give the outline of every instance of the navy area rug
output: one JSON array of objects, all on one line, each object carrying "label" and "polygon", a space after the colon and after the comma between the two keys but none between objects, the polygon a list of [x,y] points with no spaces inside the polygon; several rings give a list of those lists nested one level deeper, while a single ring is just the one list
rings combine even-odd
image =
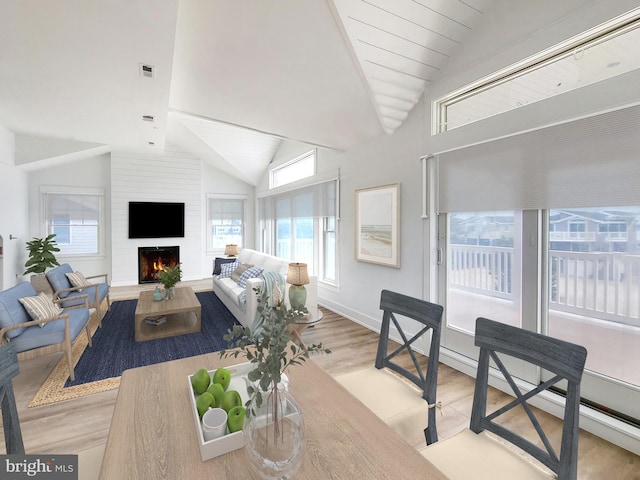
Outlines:
[{"label": "navy area rug", "polygon": [[133,368],[227,349],[228,344],[223,338],[229,329],[238,323],[230,312],[212,291],[195,293],[201,305],[201,332],[141,342],[134,342],[134,316],[137,300],[114,301],[103,319],[102,328],[96,329],[92,337],[93,347],[87,347],[86,335],[81,334],[74,345],[74,358],[80,357],[75,366],[75,381],[70,382],[66,356],[62,357],[28,407],[47,404],[118,388],[122,371]]}]

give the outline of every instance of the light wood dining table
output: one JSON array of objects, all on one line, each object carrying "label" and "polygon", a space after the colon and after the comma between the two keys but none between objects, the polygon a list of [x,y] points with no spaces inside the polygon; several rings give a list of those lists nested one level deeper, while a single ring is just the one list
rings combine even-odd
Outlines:
[{"label": "light wood dining table", "polygon": [[[201,458],[192,410],[187,377],[201,368],[211,369],[242,363],[241,357],[221,359],[217,352],[188,358],[128,370],[123,373],[105,450],[100,476],[102,480],[142,479],[173,480],[214,478],[225,479],[260,479],[251,469],[242,448],[203,462]],[[294,478],[307,479],[446,479],[441,472],[313,361],[309,359],[304,365],[291,367],[287,372],[290,380],[289,390],[298,402],[304,416],[306,449],[303,462]]]}]

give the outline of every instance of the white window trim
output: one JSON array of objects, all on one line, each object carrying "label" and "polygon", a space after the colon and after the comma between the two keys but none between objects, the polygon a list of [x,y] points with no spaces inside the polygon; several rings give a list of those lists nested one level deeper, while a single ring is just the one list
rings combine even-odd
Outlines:
[{"label": "white window trim", "polygon": [[451,92],[433,101],[431,110],[432,114],[431,135],[437,135],[448,131],[444,126],[446,122],[446,110],[448,106],[459,101],[500,84],[514,77],[522,75],[533,69],[537,69],[547,64],[555,61],[560,57],[574,51],[593,41],[601,42],[612,36],[618,35],[628,29],[637,28],[630,25],[640,19],[640,7],[623,14],[600,25],[572,37],[562,42],[526,58]]},{"label": "white window trim", "polygon": [[224,194],[206,193],[205,198],[206,211],[205,226],[205,247],[207,255],[220,255],[224,253],[224,249],[214,249],[211,244],[210,239],[209,230],[208,230],[210,218],[209,205],[209,200],[213,199],[220,200],[230,199],[231,200],[243,200],[243,226],[242,231],[243,243],[246,247],[247,240],[246,236],[247,230],[247,202],[249,198],[248,195],[242,194]]},{"label": "white window trim", "polygon": [[106,219],[105,206],[105,191],[103,188],[71,186],[57,186],[41,185],[39,189],[40,205],[40,226],[41,236],[48,236],[49,226],[48,218],[46,218],[46,206],[45,195],[52,194],[95,195],[99,197],[98,244],[98,252],[94,254],[66,254],[60,253],[55,256],[59,258],[96,258],[105,256]]},{"label": "white window trim", "polygon": [[[309,178],[314,178],[317,171],[317,148],[314,148],[306,152],[269,170],[269,190],[275,189],[282,188],[280,187],[291,185]],[[274,182],[274,177],[278,172],[288,168],[293,165],[313,155],[313,173],[307,177],[302,178],[276,187],[273,186]]]}]

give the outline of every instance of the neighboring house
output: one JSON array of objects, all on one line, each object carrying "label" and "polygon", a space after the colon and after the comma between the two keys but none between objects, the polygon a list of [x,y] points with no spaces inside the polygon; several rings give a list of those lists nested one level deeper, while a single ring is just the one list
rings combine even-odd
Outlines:
[{"label": "neighboring house", "polygon": [[638,215],[618,211],[582,212],[557,210],[551,216],[549,238],[552,250],[556,250],[590,252],[615,251],[630,253],[638,252],[640,248],[640,227]]}]

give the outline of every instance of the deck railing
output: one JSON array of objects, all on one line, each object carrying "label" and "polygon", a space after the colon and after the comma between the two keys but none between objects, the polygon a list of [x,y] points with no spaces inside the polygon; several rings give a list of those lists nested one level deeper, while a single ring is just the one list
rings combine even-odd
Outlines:
[{"label": "deck railing", "polygon": [[[549,298],[549,309],[558,311],[631,325],[640,326],[640,255],[632,255],[624,253],[593,252],[589,253],[558,251],[549,251],[549,261],[551,280]],[[513,300],[512,287],[516,283],[512,276],[514,264],[514,248],[484,246],[450,245],[449,259],[448,280],[450,286],[463,290],[499,298]]]}]

